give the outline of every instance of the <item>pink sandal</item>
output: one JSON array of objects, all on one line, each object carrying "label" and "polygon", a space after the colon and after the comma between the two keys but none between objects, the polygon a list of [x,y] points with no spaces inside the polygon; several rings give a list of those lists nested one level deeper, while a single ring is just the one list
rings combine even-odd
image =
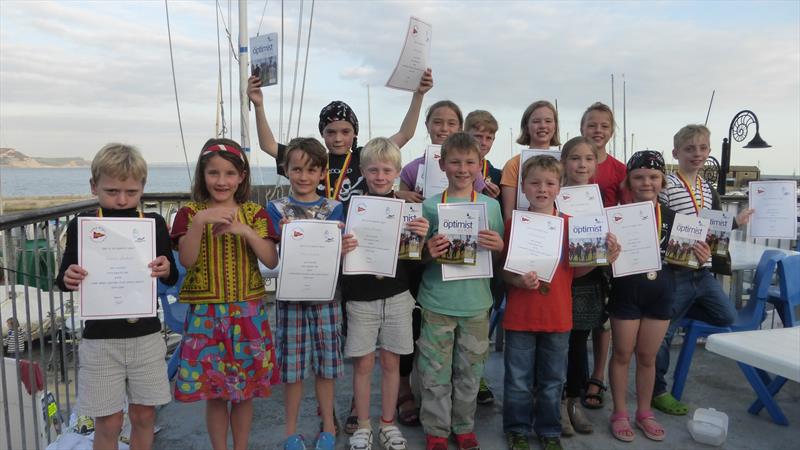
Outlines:
[{"label": "pink sandal", "polygon": [[636,425],[644,434],[649,439],[655,441],[663,441],[666,435],[663,427],[656,420],[652,410],[647,410],[643,411],[637,411],[636,418]]},{"label": "pink sandal", "polygon": [[612,413],[610,417],[610,428],[613,436],[617,439],[624,442],[633,442],[635,435],[630,423],[630,419],[626,411]]}]

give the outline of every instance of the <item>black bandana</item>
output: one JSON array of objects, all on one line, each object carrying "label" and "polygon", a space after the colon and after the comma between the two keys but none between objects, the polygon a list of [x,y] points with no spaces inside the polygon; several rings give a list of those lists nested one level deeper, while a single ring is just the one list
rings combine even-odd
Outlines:
[{"label": "black bandana", "polygon": [[341,120],[349,122],[353,126],[355,135],[358,135],[359,127],[357,118],[351,107],[345,103],[337,100],[330,103],[321,110],[319,124],[319,132],[322,134],[325,127],[332,122]]},{"label": "black bandana", "polygon": [[632,155],[627,164],[627,171],[629,172],[636,169],[643,168],[658,170],[665,174],[665,163],[662,155],[658,152],[650,150],[645,150],[643,151],[638,151]]}]

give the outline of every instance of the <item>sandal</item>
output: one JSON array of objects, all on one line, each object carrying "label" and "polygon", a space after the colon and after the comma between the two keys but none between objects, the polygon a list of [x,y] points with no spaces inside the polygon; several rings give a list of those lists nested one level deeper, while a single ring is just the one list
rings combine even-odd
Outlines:
[{"label": "sandal", "polygon": [[566,406],[567,411],[571,424],[575,431],[582,434],[593,433],[593,426],[584,413],[577,398],[569,397],[568,396]]},{"label": "sandal", "polygon": [[[604,393],[607,389],[607,386],[602,382],[604,381],[594,378],[590,378],[587,382],[587,387],[581,399],[581,404],[588,409],[601,409],[604,405]],[[598,392],[596,393],[587,392],[592,385],[598,388]],[[592,400],[596,403],[591,403],[587,400]]]},{"label": "sandal", "polygon": [[[408,394],[399,398],[397,402],[397,420],[401,425],[408,426],[420,426],[420,408],[416,406],[415,399],[413,394]],[[414,407],[406,410],[402,410],[401,406],[406,405],[404,404],[411,403]]]},{"label": "sandal", "polygon": [[649,439],[655,441],[663,441],[665,438],[665,431],[661,424],[656,421],[655,416],[651,410],[644,411],[637,411],[636,416],[636,425],[644,434]]},{"label": "sandal", "polygon": [[678,400],[669,392],[665,392],[653,397],[651,405],[658,410],[667,414],[679,416],[688,414],[688,405]]},{"label": "sandal", "polygon": [[613,436],[617,439],[623,442],[632,442],[635,436],[633,428],[631,426],[629,418],[626,411],[613,413],[610,417],[610,428]]},{"label": "sandal", "polygon": [[[352,397],[349,413],[345,421],[344,432],[349,435],[353,435],[359,428],[358,418],[356,414],[353,414],[355,408],[354,399]],[[337,424],[337,430],[338,428],[338,422]]]}]

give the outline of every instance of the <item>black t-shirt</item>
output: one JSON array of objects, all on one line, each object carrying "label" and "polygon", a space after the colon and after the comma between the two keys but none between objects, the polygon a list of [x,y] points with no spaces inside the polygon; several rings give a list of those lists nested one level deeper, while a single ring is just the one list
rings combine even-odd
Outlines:
[{"label": "black t-shirt", "polygon": [[[82,337],[88,339],[115,339],[140,337],[161,331],[161,323],[158,317],[142,318],[132,324],[125,319],[91,320],[85,321]],[[156,252],[158,256],[166,256],[170,263],[170,272],[168,277],[160,280],[165,284],[171,286],[177,282],[179,274],[171,250],[171,244],[167,227],[164,218],[155,213],[145,213],[143,217],[155,219]],[[78,251],[77,220],[73,218],[68,225],[66,247],[56,281],[56,285],[63,291],[69,291],[63,280],[64,274],[69,266],[78,263]],[[139,217],[139,212],[134,208],[122,210],[103,210],[103,217]],[[79,216],[97,216],[97,210],[79,214]]]},{"label": "black t-shirt", "polygon": [[[360,171],[360,153],[363,147],[359,147],[351,152],[352,156],[349,163],[345,176],[336,199],[342,202],[346,214],[349,200],[352,195],[363,195],[367,190],[366,183]],[[339,155],[328,153],[329,165],[329,185],[334,188],[338,180],[347,155]],[[285,172],[283,168],[287,149],[287,146],[278,143],[278,151],[276,159],[277,167],[277,173],[285,177]],[[323,197],[327,196],[325,183],[323,181],[317,188],[317,194]]]},{"label": "black t-shirt", "polygon": [[502,174],[502,170],[494,167],[491,162],[487,160],[488,164],[488,176],[491,182],[499,187],[501,183]]}]

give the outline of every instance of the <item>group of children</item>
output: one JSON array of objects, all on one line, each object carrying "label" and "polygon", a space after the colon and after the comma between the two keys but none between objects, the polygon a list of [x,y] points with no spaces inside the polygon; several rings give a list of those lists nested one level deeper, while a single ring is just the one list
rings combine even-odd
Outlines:
[{"label": "group of children", "polygon": [[[441,146],[440,168],[448,178],[447,190],[425,198],[417,188],[421,157],[402,167],[400,148],[413,137],[424,95],[434,85],[430,70],[424,74],[399,131],[389,138],[377,138],[357,147],[358,120],[349,105],[336,100],[321,110],[319,128],[325,146],[313,138],[297,138],[285,145],[277,143],[267,121],[258,79],[251,76],[248,92],[255,109],[260,147],[277,160],[279,172],[291,182],[291,195],[260,205],[250,201],[250,168],[246,155],[235,141],[214,138],[204,144],[197,163],[191,201],[180,209],[169,231],[161,216],[138,211],[146,177],[145,161],[133,147],[109,143],[93,159],[91,184],[101,208],[85,214],[103,217],[154,217],[158,258],[149,264],[153,275],[169,286],[178,280],[173,248],[187,271],[178,300],[189,304],[173,396],[179,401],[206,400],[206,424],[213,449],[226,449],[229,427],[235,449],[247,448],[255,397],[267,397],[276,383],[284,384],[285,450],[334,449],[338,427],[334,410],[335,380],[342,377],[346,357],[353,362],[353,400],[345,426],[351,450],[370,450],[375,440],[386,450],[419,448],[408,443],[397,425],[423,425],[427,450],[446,450],[451,436],[461,450],[480,449],[473,427],[477,402],[492,402],[493,395],[482,378],[489,347],[490,309],[506,298],[503,400],[503,427],[510,450],[525,450],[533,430],[546,450],[561,448],[561,436],[594,431],[582,408],[603,408],[608,341],[613,341],[609,372],[613,397],[610,431],[623,442],[635,439],[625,401],[630,357],[636,353],[636,424],[648,439],[662,440],[666,437],[650,406],[672,414],[686,414],[687,408],[665,392],[669,344],[679,320],[688,313],[722,326],[733,321],[736,313],[706,265],[697,271],[665,265],[661,271],[612,279],[605,267],[570,267],[568,238],[551,282],[543,282],[534,271],[521,275],[501,270],[509,242],[511,212],[517,207],[518,189],[529,202],[529,211],[563,217],[565,238],[570,217],[555,208],[560,187],[599,183],[605,206],[629,202],[653,202],[660,226],[659,235],[663,253],[675,213],[696,214],[703,208],[720,208],[713,188],[698,173],[709,154],[709,132],[704,126],[685,126],[675,136],[673,155],[679,162],[678,174],[666,176],[663,157],[655,151],[636,152],[625,166],[605,151],[615,127],[612,111],[602,103],[591,104],[581,119],[581,134],[560,147],[560,160],[550,156],[512,157],[501,172],[486,160],[499,125],[487,111],[473,111],[465,119],[453,101],[435,102],[424,120],[432,143]],[[383,196],[422,204],[422,216],[405,226],[423,242],[423,260],[399,260],[395,277],[341,275],[334,299],[327,302],[277,302],[274,331],[270,329],[264,286],[257,263],[276,268],[282,224],[298,219],[346,221],[347,204],[353,195]],[[158,318],[86,321],[80,351],[79,409],[95,418],[95,449],[116,448],[126,394],[132,427],[131,447],[151,448],[156,406],[171,401]],[[438,229],[439,203],[485,202],[488,227],[478,232],[477,247],[491,252],[496,268],[494,278],[442,281],[442,264],[435,262],[452,244]],[[537,150],[559,147],[558,113],[548,101],[535,101],[523,112],[518,143]],[[321,429],[313,444],[297,433],[303,381],[313,375]],[[77,290],[87,273],[77,265],[77,228],[72,221],[57,283],[64,290]],[[370,420],[370,387],[377,351],[381,369],[381,407],[377,435]],[[608,234],[607,258],[613,263],[623,250],[613,234]],[[698,243],[692,248],[699,262],[711,261],[707,244]],[[358,247],[356,235],[342,236],[343,255]],[[418,373],[420,399],[413,396],[408,377],[414,368]],[[593,332],[594,366],[590,375],[587,342]],[[746,224],[749,209],[736,219]]]}]

